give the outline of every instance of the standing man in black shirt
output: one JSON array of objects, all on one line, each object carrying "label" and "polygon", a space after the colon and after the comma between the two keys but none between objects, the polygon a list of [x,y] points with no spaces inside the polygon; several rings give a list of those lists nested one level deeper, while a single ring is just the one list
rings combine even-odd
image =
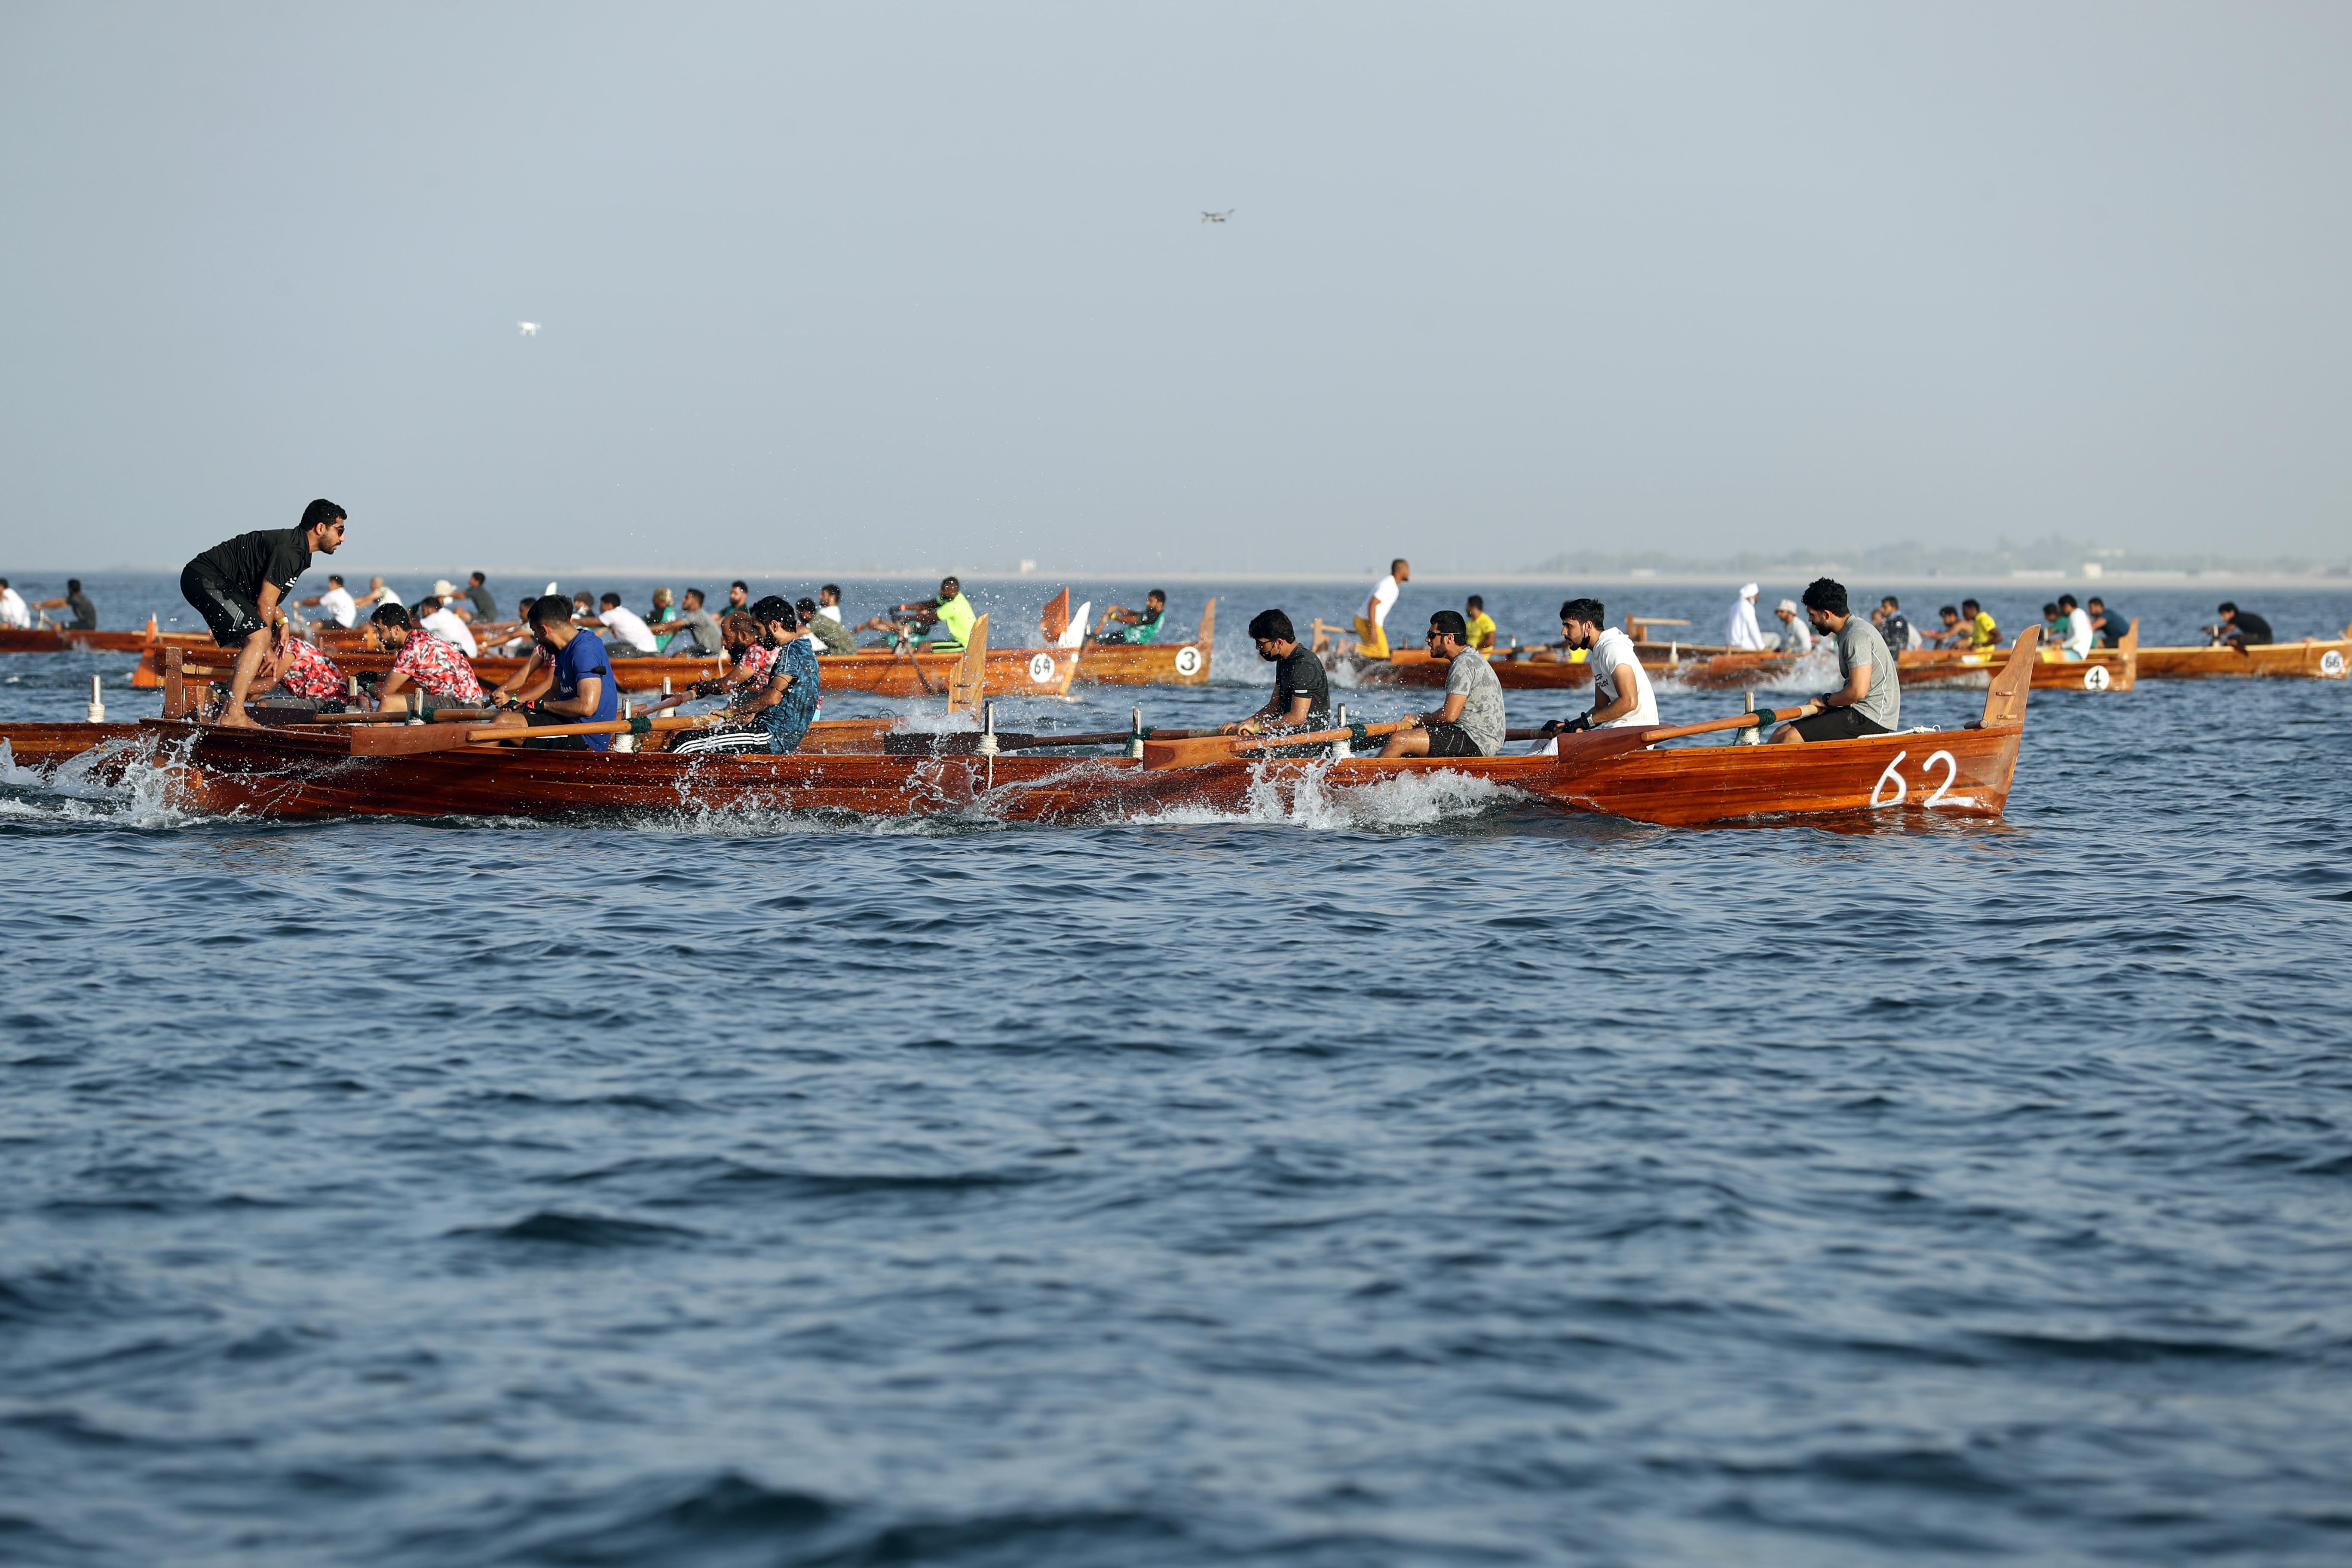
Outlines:
[{"label": "standing man in black shirt", "polygon": [[1271,731],[1314,729],[1329,720],[1329,691],[1328,677],[1318,657],[1297,644],[1293,625],[1283,611],[1269,608],[1254,618],[1247,628],[1261,658],[1276,665],[1274,691],[1265,704],[1249,718],[1220,726],[1218,733],[1253,735]]},{"label": "standing man in black shirt", "polygon": [[280,604],[317,553],[333,554],[345,537],[347,513],[334,503],[322,498],[308,504],[299,528],[253,531],[220,543],[189,562],[180,580],[184,596],[203,615],[218,646],[240,648],[228,700],[218,722],[227,726],[252,726],[246,710],[247,694],[265,657],[289,637],[289,620]]}]

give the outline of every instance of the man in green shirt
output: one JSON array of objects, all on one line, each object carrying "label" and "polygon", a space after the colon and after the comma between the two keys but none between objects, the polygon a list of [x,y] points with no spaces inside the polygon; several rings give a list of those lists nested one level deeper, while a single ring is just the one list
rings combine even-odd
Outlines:
[{"label": "man in green shirt", "polygon": [[1106,612],[1107,629],[1095,639],[1103,644],[1148,645],[1153,643],[1161,628],[1166,611],[1166,596],[1163,591],[1152,590],[1147,595],[1145,607],[1140,611],[1129,610],[1115,604]]},{"label": "man in green shirt", "polygon": [[911,630],[907,634],[919,639],[937,628],[944,628],[945,637],[934,637],[929,646],[933,651],[961,651],[967,641],[977,616],[961,592],[959,579],[951,575],[942,579],[938,595],[929,600],[903,603],[893,607],[897,613],[912,613]]}]

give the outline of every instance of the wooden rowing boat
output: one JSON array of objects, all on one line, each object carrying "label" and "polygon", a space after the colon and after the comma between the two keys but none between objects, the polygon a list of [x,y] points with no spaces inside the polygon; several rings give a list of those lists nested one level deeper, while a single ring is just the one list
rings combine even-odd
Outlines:
[{"label": "wooden rowing boat", "polygon": [[[2138,622],[2135,617],[2116,648],[2094,648],[2084,659],[2066,659],[2059,649],[2042,647],[2032,665],[2031,685],[2037,690],[2130,691],[2144,668],[2145,651],[2138,646]],[[2009,652],[1980,653],[1959,649],[1904,650],[1897,658],[1898,679],[1905,686],[1961,687],[1984,685],[2010,659]]]},{"label": "wooden rowing boat", "polygon": [[2236,647],[2165,647],[2139,648],[2137,672],[2141,678],[2154,679],[2292,678],[2344,679],[2352,667],[2352,626],[2347,626],[2342,637]]},{"label": "wooden rowing boat", "polygon": [[[959,652],[905,654],[874,651],[824,657],[819,663],[825,693],[856,692],[902,698],[944,695],[963,658]],[[1079,658],[1070,650],[990,649],[986,658],[987,696],[1065,696]],[[167,689],[167,712],[174,716],[185,710],[169,697],[173,682],[226,682],[233,674],[237,650],[215,648],[207,643],[203,648],[152,648],[131,678],[133,687]],[[723,659],[653,657],[614,658],[612,663],[617,683],[624,692],[648,692],[680,688],[723,674]],[[331,654],[338,668],[352,676],[388,673],[395,658],[389,651],[343,651]],[[499,684],[522,669],[525,658],[484,655],[469,661],[485,687]]]},{"label": "wooden rowing boat", "polygon": [[171,802],[194,811],[274,816],[550,816],[585,812],[839,811],[888,816],[961,813],[990,819],[1062,822],[1130,819],[1178,807],[1245,810],[1271,798],[1289,805],[1440,774],[1480,780],[1534,804],[1676,826],[1785,816],[1867,816],[1893,812],[1998,816],[2014,777],[2032,661],[2030,646],[1990,685],[1982,719],[1965,729],[1896,734],[1801,746],[1655,746],[1708,725],[1592,732],[1565,738],[1559,756],[1335,761],[1258,760],[1224,752],[1221,761],[1160,766],[1154,748],[1198,743],[1146,742],[1143,759],[800,754],[786,757],[529,751],[477,743],[489,733],[424,752],[369,748],[428,726],[227,730],[172,720],[142,724],[148,755],[172,763],[163,784]]},{"label": "wooden rowing boat", "polygon": [[1090,642],[1082,649],[1076,675],[1077,684],[1199,686],[1210,679],[1213,646],[1216,600],[1213,597],[1205,602],[1198,630],[1189,642],[1141,645]]},{"label": "wooden rowing boat", "polygon": [[144,630],[80,630],[54,626],[27,628],[0,627],[0,653],[48,653],[68,651],[143,651],[164,647],[203,647],[214,646],[208,633],[159,632],[152,617]]}]

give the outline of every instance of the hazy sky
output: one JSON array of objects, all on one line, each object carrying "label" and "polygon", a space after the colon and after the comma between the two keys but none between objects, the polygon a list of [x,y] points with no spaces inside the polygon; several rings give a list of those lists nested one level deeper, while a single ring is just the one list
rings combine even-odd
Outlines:
[{"label": "hazy sky", "polygon": [[2117,547],[2347,553],[2352,487],[2352,5],[126,5],[4,2],[0,26],[0,569],[176,563],[234,531],[290,524],[318,493],[352,510],[352,565],[813,569],[1357,570],[1403,552],[1425,570],[1502,571],[1571,547],[1716,549],[2060,531]]}]

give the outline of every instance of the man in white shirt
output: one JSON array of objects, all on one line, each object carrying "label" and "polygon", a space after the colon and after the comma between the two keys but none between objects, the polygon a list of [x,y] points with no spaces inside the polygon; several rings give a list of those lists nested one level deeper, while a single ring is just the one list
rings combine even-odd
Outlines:
[{"label": "man in white shirt", "polygon": [[438,595],[428,595],[418,602],[419,626],[427,633],[461,649],[469,658],[478,656],[479,650],[476,640],[464,620],[451,611]]},{"label": "man in white shirt", "polygon": [[17,628],[30,628],[30,612],[26,603],[5,578],[0,578],[0,626]]},{"label": "man in white shirt", "polygon": [[657,650],[654,635],[644,620],[624,605],[619,593],[608,592],[601,596],[596,615],[583,622],[586,626],[612,633],[604,639],[609,652],[617,655],[652,655]]},{"label": "man in white shirt", "polygon": [[356,602],[347,591],[342,575],[331,574],[328,578],[328,590],[321,595],[299,600],[299,604],[303,607],[318,606],[328,623],[341,628],[349,629],[355,625],[357,615]]},{"label": "man in white shirt", "polygon": [[[1588,597],[1566,601],[1559,610],[1563,636],[1570,649],[1589,649],[1586,662],[1593,671],[1595,700],[1592,707],[1571,721],[1548,722],[1543,729],[1552,735],[1605,727],[1654,725],[1659,721],[1654,692],[1626,632],[1606,625],[1603,604]],[[1557,751],[1557,740],[1547,751]]]},{"label": "man in white shirt", "polygon": [[354,603],[356,606],[372,607],[386,604],[404,606],[404,602],[396,591],[387,585],[381,574],[372,577],[369,593],[355,598]]},{"label": "man in white shirt", "polygon": [[1353,627],[1358,638],[1358,653],[1366,658],[1387,658],[1391,651],[1385,637],[1385,617],[1401,595],[1401,585],[1411,579],[1409,562],[1401,558],[1392,561],[1389,574],[1374,584],[1362,613],[1354,617]]},{"label": "man in white shirt", "polygon": [[2086,658],[2093,646],[2094,637],[2089,616],[2070,593],[2060,595],[2058,605],[2065,622],[2065,630],[2062,641],[2063,657],[2070,661]]},{"label": "man in white shirt", "polygon": [[1750,582],[1742,586],[1727,618],[1725,640],[1729,647],[1738,649],[1761,650],[1769,646],[1759,627],[1756,611],[1756,603],[1760,591],[1759,584]]},{"label": "man in white shirt", "polygon": [[840,607],[842,589],[836,584],[827,584],[820,587],[817,614],[829,618],[836,623],[845,624]]},{"label": "man in white shirt", "polygon": [[1779,643],[1780,650],[1784,653],[1809,654],[1812,649],[1814,638],[1810,626],[1795,601],[1785,598],[1779,602],[1775,614],[1783,626]]}]

